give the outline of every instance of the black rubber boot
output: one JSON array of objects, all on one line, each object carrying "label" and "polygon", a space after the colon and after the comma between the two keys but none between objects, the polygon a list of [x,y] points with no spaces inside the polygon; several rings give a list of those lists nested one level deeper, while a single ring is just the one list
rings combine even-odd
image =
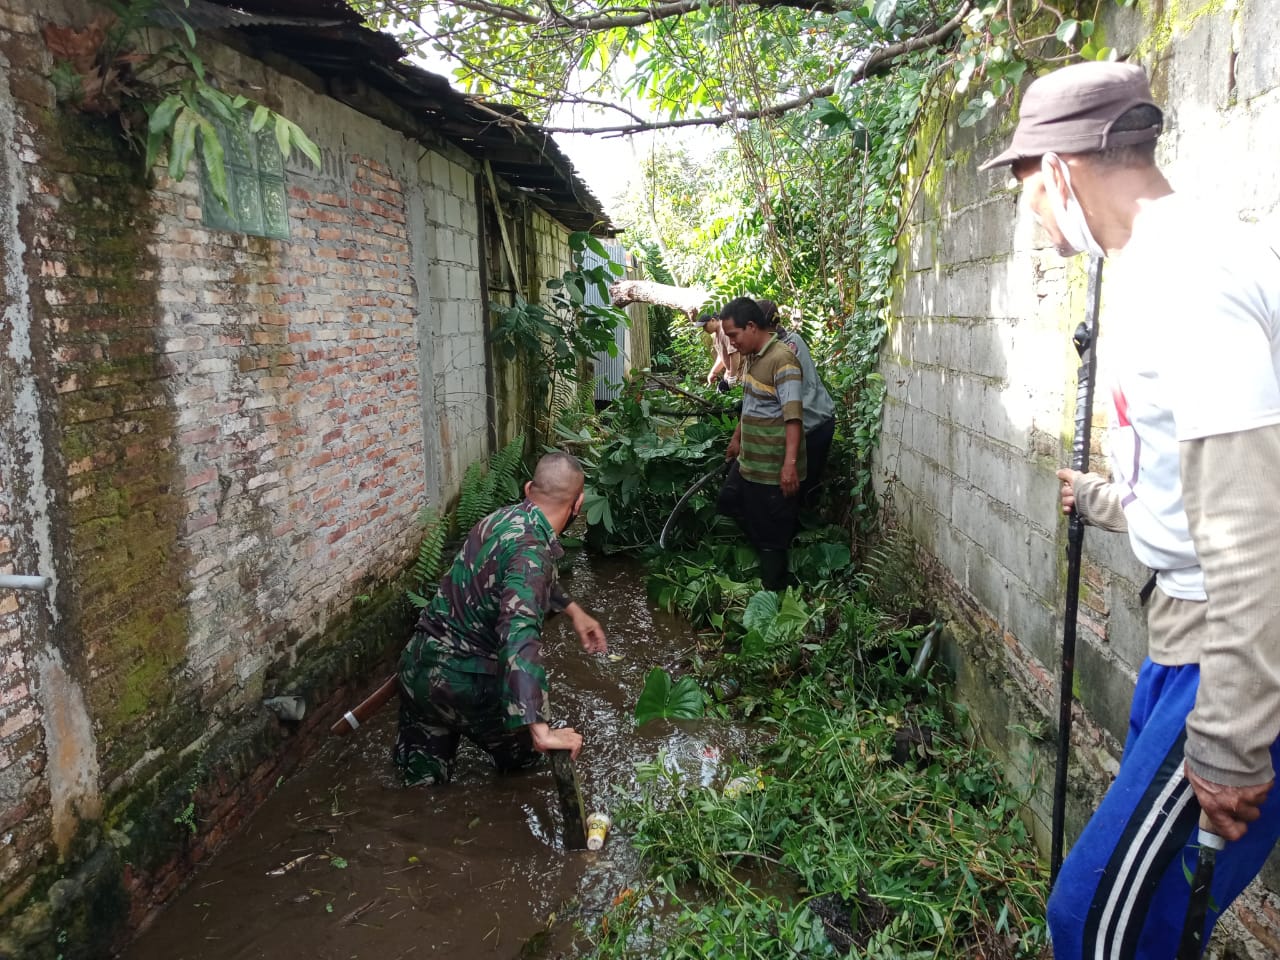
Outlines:
[{"label": "black rubber boot", "polygon": [[788,577],[788,550],[758,550],[758,560],[763,588],[769,590],[777,592],[781,591],[785,588]]}]

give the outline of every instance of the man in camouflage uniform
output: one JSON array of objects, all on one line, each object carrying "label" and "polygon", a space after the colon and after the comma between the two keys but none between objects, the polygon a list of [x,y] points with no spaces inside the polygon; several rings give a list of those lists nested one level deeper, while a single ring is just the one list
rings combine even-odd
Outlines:
[{"label": "man in camouflage uniform", "polygon": [[556,560],[564,553],[557,538],[576,516],[583,502],[584,474],[576,459],[561,452],[542,457],[522,503],[496,510],[471,530],[425,611],[400,661],[401,713],[394,757],[408,785],[449,782],[459,741],[464,735],[487,752],[500,772],[525,769],[539,762],[539,753],[566,748],[576,757],[583,739],[573,728],[551,729],[548,689],[541,648],[541,628],[547,611],[562,611],[569,616],[585,652],[598,654],[607,648],[602,626],[565,595],[556,582]]}]

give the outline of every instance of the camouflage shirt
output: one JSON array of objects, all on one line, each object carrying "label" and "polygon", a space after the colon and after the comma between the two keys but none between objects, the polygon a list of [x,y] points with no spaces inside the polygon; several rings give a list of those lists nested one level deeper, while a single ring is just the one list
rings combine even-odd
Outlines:
[{"label": "camouflage shirt", "polygon": [[548,520],[533,503],[527,500],[491,513],[471,530],[450,567],[441,579],[437,594],[425,609],[401,660],[401,675],[406,679],[438,662],[446,662],[453,672],[482,674],[501,678],[502,711],[507,728],[515,728],[537,722],[550,722],[548,689],[541,651],[541,630],[546,611],[562,611],[571,602],[558,586],[556,562],[564,553]]}]

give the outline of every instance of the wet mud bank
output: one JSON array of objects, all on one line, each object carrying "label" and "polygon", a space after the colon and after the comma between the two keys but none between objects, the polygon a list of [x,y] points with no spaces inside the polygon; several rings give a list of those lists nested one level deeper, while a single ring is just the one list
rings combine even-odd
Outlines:
[{"label": "wet mud bank", "polygon": [[[404,789],[388,761],[397,717],[393,703],[350,738],[330,740],[297,775],[283,781],[243,829],[123,955],[128,960],[244,960],[296,957],[329,959],[575,955],[573,927],[596,919],[640,874],[638,861],[623,835],[615,831],[601,853],[564,851],[559,806],[550,765],[525,774],[497,777],[482,752],[464,745],[453,784],[443,787]],[[647,674],[654,666],[673,667],[694,644],[693,630],[684,621],[656,610],[646,596],[643,569],[635,563],[579,556],[566,586],[602,622],[609,637],[610,656],[587,657],[580,649],[568,622],[559,617],[548,625],[545,648],[554,714],[583,732],[585,745],[576,767],[588,810],[614,810],[620,795],[635,791],[634,765],[664,752],[695,776],[709,748],[726,762],[748,750],[746,732],[721,723],[656,721],[636,730],[632,713]]]}]

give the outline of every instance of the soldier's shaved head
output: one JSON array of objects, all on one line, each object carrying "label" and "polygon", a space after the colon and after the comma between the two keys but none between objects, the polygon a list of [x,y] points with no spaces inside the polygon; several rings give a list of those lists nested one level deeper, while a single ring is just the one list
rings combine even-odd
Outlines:
[{"label": "soldier's shaved head", "polygon": [[552,452],[542,457],[537,464],[531,484],[532,492],[536,497],[556,506],[560,506],[573,503],[583,491],[584,479],[584,472],[577,458],[563,452]]}]

